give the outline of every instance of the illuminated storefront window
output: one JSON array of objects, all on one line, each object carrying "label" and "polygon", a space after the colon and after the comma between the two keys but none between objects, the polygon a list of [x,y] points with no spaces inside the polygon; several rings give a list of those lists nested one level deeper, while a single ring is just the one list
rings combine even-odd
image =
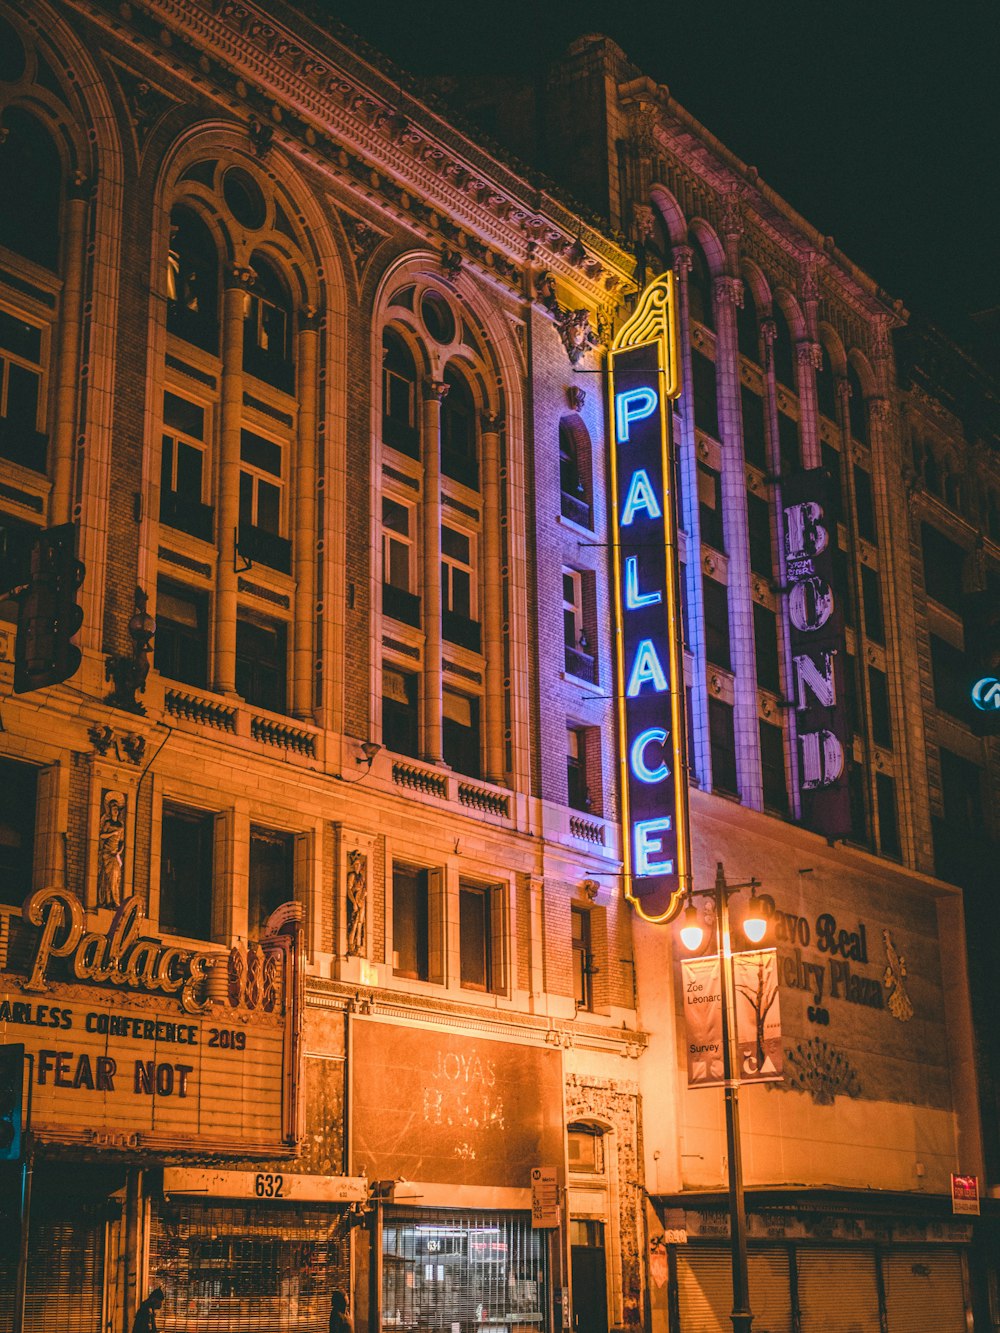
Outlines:
[{"label": "illuminated storefront window", "polygon": [[543,1233],[532,1231],[528,1215],[491,1213],[483,1215],[444,1212],[437,1214],[415,1210],[386,1217],[383,1233],[383,1329],[418,1329],[423,1333],[447,1333],[476,1326],[502,1327],[512,1333],[526,1333],[547,1327],[547,1262]]}]

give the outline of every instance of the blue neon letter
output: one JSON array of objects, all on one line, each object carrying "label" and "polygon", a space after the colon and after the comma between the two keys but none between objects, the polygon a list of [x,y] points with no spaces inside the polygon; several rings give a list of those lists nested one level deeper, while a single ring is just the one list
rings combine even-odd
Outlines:
[{"label": "blue neon letter", "polygon": [[647,418],[655,412],[659,404],[658,394],[652,388],[644,387],[616,394],[615,403],[616,429],[618,443],[628,442],[630,423]]},{"label": "blue neon letter", "polygon": [[638,589],[638,556],[628,556],[625,561],[625,608],[630,610],[658,603],[662,600],[662,593],[658,591],[644,593],[640,593]]},{"label": "blue neon letter", "polygon": [[650,859],[651,855],[663,851],[662,838],[655,835],[671,830],[671,817],[655,819],[637,822],[633,828],[635,873],[636,877],[657,874],[673,874],[673,860],[655,861]]},{"label": "blue neon letter", "polygon": [[648,682],[652,683],[655,692],[664,692],[668,689],[667,681],[654,646],[650,639],[644,639],[639,643],[627,687],[627,696],[631,698],[636,697],[644,684]]},{"label": "blue neon letter", "polygon": [[662,746],[667,740],[668,732],[661,728],[649,728],[640,733],[634,740],[630,749],[630,761],[633,774],[644,783],[658,783],[670,776],[670,769],[664,760],[653,770],[648,767],[644,755],[645,748],[652,743],[658,743]]},{"label": "blue neon letter", "polygon": [[625,527],[631,524],[637,510],[645,509],[651,518],[658,520],[662,515],[650,478],[644,469],[638,469],[631,477],[620,524]]}]

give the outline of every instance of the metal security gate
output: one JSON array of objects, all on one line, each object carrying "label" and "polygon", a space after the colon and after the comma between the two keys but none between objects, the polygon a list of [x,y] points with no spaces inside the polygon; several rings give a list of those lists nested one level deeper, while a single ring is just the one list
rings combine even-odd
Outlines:
[{"label": "metal security gate", "polygon": [[[680,1327],[681,1333],[732,1333],[731,1314],[733,1302],[731,1256],[729,1249],[682,1247],[677,1250],[677,1267]],[[752,1250],[748,1256],[748,1283],[754,1330],[770,1333],[792,1333],[793,1326],[789,1274],[789,1257],[786,1249]]]},{"label": "metal security gate", "polygon": [[151,1207],[147,1290],[161,1285],[166,1297],[157,1326],[168,1333],[327,1333],[332,1288],[349,1288],[349,1240],[341,1225],[342,1211],[291,1205],[210,1206],[153,1199]]},{"label": "metal security gate", "polygon": [[798,1285],[802,1333],[881,1333],[875,1253],[867,1249],[812,1249],[798,1248],[797,1253]]},{"label": "metal security gate", "polygon": [[548,1286],[546,1232],[531,1230],[530,1214],[436,1212],[413,1210],[387,1210],[383,1226],[383,1324],[385,1328],[419,1329],[421,1333],[452,1333],[456,1329],[525,1325],[541,1333],[547,1328]]},{"label": "metal security gate", "polygon": [[889,1333],[966,1333],[967,1327],[961,1254],[956,1251],[927,1248],[893,1252],[883,1255],[883,1277]]}]

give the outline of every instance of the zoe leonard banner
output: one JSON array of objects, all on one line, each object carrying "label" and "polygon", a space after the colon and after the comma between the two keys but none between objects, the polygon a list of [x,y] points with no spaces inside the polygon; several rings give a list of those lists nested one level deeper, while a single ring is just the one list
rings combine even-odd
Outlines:
[{"label": "zoe leonard banner", "polygon": [[[742,1083],[782,1080],[782,1050],[776,949],[737,952],[732,955],[736,1001],[736,1030],[737,1064],[733,1077]],[[717,955],[681,961],[686,1049],[689,1088],[718,1086],[724,1082],[720,959]]]}]

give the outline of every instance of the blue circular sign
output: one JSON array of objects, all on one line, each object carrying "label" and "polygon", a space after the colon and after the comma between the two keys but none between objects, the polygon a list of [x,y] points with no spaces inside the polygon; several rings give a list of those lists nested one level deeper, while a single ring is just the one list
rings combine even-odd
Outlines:
[{"label": "blue circular sign", "polygon": [[985,677],[978,680],[972,688],[971,695],[974,705],[980,710],[986,712],[1000,712],[1000,679],[993,677]]}]

